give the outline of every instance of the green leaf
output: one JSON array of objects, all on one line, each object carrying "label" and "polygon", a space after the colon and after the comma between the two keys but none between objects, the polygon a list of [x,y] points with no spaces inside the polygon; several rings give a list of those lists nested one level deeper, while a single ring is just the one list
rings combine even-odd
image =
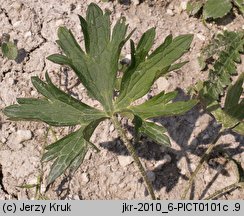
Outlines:
[{"label": "green leaf", "polygon": [[19,105],[12,105],[4,109],[4,114],[11,118],[13,120],[34,120],[46,122],[48,124],[56,126],[67,126],[80,124],[81,125],[86,125],[95,120],[106,117],[104,113],[81,102],[63,92],[55,86],[53,84],[47,74],[46,75],[47,84],[39,79],[40,78],[34,77],[32,79],[33,84],[40,93],[44,95],[48,99],[40,99],[26,98],[18,99]]},{"label": "green leaf", "polygon": [[237,126],[232,129],[233,131],[243,136],[244,136],[244,123],[242,122],[240,122]]},{"label": "green leaf", "polygon": [[241,94],[243,93],[243,89],[242,87],[244,80],[244,74],[241,74],[235,84],[230,86],[228,89],[225,101],[224,107],[222,109],[218,104],[218,108],[213,110],[211,113],[213,114],[216,119],[224,128],[228,129],[232,129],[236,132],[240,134],[244,134],[244,125],[243,121],[244,117],[244,105],[243,100],[240,101]]},{"label": "green leaf", "polygon": [[107,10],[103,15],[103,11],[95,4],[93,3],[88,6],[87,15],[86,13],[87,27],[87,31],[89,35],[89,43],[90,41],[89,48],[89,52],[87,52],[93,56],[100,55],[107,47],[107,46],[110,41],[110,26],[109,13]]},{"label": "green leaf", "polygon": [[232,5],[230,0],[208,0],[205,4],[203,8],[203,15],[204,19],[212,18],[214,19],[223,17],[228,13],[229,13],[232,8]]},{"label": "green leaf", "polygon": [[234,118],[226,113],[223,109],[222,110],[220,106],[219,108],[212,112],[212,113],[219,124],[222,124],[222,127],[226,129],[229,129],[234,127],[237,126],[237,125],[239,121],[238,119]]},{"label": "green leaf", "polygon": [[80,167],[84,160],[85,156],[87,152],[88,151],[82,151],[74,160],[70,165],[70,171],[73,173]]},{"label": "green leaf", "polygon": [[79,159],[85,155],[87,151],[88,147],[87,143],[83,137],[83,128],[82,128],[77,131],[70,134],[54,143],[50,145],[45,149],[49,150],[43,155],[42,161],[47,161],[55,159],[54,163],[52,165],[51,170],[47,179],[47,185],[51,184],[54,180],[62,174],[72,163],[79,155]]},{"label": "green leaf", "polygon": [[86,21],[82,16],[78,15],[79,17],[82,30],[84,38],[85,43],[86,53],[89,53],[90,49],[90,39],[89,34],[88,25]]},{"label": "green leaf", "polygon": [[59,54],[54,54],[49,56],[48,55],[47,59],[57,64],[64,65],[71,65],[71,61],[66,56]]},{"label": "green leaf", "polygon": [[[135,114],[143,121],[138,130],[160,144],[166,145],[170,144],[168,137],[164,133],[166,128],[147,121],[145,119],[157,116],[164,116],[181,114],[185,112],[195,105],[197,101],[191,100],[187,102],[182,102],[170,103],[170,101],[176,97],[177,92],[166,93],[162,92],[141,105],[132,107],[131,103],[140,98],[148,92],[156,79],[172,70],[178,69],[183,66],[186,62],[176,62],[189,48],[193,38],[193,35],[183,35],[173,38],[170,34],[164,41],[155,51],[151,52],[155,37],[155,29],[151,28],[143,34],[137,46],[131,41],[131,64],[123,69],[123,74],[120,85],[117,86],[119,92],[114,92],[116,83],[120,78],[118,63],[122,48],[134,31],[127,35],[127,26],[123,17],[118,20],[112,29],[110,19],[110,12],[103,12],[96,4],[92,3],[88,7],[86,18],[79,17],[84,38],[85,52],[79,45],[71,31],[65,27],[58,28],[58,38],[57,43],[62,50],[62,54],[54,54],[49,56],[48,59],[53,62],[62,65],[66,65],[73,69],[83,85],[87,90],[87,94],[101,103],[103,111],[91,107],[67,94],[55,86],[46,73],[46,81],[42,81],[37,77],[32,77],[32,82],[37,91],[45,97],[41,99],[31,98],[17,98],[18,104],[4,108],[4,113],[13,120],[39,120],[55,126],[68,126],[79,125],[80,129],[71,133],[57,141],[46,147],[46,151],[43,156],[42,161],[54,161],[46,183],[50,184],[70,167],[73,172],[78,168],[84,159],[88,147],[93,147],[99,151],[97,147],[90,142],[90,138],[95,129],[102,120],[109,118],[117,114],[123,115],[133,120]],[[234,59],[238,60],[238,55],[235,55]]]},{"label": "green leaf", "polygon": [[198,102],[197,100],[182,101],[178,102],[169,103],[171,100],[175,98],[177,94],[176,92],[172,92],[165,94],[163,94],[163,92],[158,95],[155,96],[151,99],[147,101],[142,104],[136,106],[132,106],[127,109],[130,110],[136,115],[143,119],[145,119],[162,116],[163,117],[167,116],[171,116],[183,114],[195,106]]},{"label": "green leaf", "polygon": [[137,46],[135,55],[137,60],[136,62],[139,61],[144,61],[153,44],[155,37],[155,28],[150,28],[152,29],[147,30],[142,36]]},{"label": "green leaf", "polygon": [[16,46],[13,42],[5,42],[3,43],[2,43],[1,47],[3,55],[9,59],[12,60],[16,59],[18,55],[18,50]]},{"label": "green leaf", "polygon": [[92,3],[89,6],[87,11],[86,20],[80,16],[80,20],[84,36],[86,50],[87,54],[81,49],[71,32],[66,27],[59,27],[58,34],[59,39],[57,42],[65,53],[67,58],[61,57],[56,55],[49,57],[49,60],[59,64],[66,64],[72,68],[75,72],[84,86],[85,86],[91,96],[101,102],[106,112],[110,113],[113,109],[112,98],[113,100],[113,93],[118,67],[118,62],[121,48],[128,38],[125,38],[128,26],[125,24],[125,20],[122,18],[118,21],[114,27],[111,36],[111,25],[109,19],[109,12],[103,13],[101,9],[96,5]]},{"label": "green leaf", "polygon": [[29,102],[25,104],[13,105],[9,106],[4,109],[4,114],[8,116],[12,120],[25,120],[42,121],[50,125],[57,126],[70,126],[79,124],[81,125],[85,125],[90,122],[97,118],[105,117],[102,113],[98,111],[93,114],[89,109],[90,114],[86,113],[87,110],[82,111],[75,108],[70,105],[57,100],[50,101],[45,99],[40,99],[38,104],[33,104]]},{"label": "green leaf", "polygon": [[[213,66],[213,69],[209,71],[209,79],[203,83],[203,87],[200,91],[200,97],[202,98],[202,102],[207,105],[212,103],[217,100],[219,100],[220,95],[224,94],[224,89],[231,84],[231,76],[235,75],[237,74],[236,67],[236,63],[239,63],[241,58],[240,53],[244,52],[244,34],[241,32],[232,32],[224,31],[223,34],[218,34],[216,39],[213,42],[213,44],[217,44],[217,47],[211,45],[207,47],[216,51],[212,52],[210,49],[210,53],[206,54],[208,59],[212,55],[217,55],[218,57]],[[203,53],[207,53],[208,48]]]},{"label": "green leaf", "polygon": [[142,125],[139,130],[140,132],[141,133],[147,136],[157,143],[161,145],[168,146],[172,145],[171,144],[169,139],[167,135],[163,134],[167,131],[166,130],[163,126],[160,126],[152,122],[142,121]]},{"label": "green leaf", "polygon": [[188,100],[190,101],[180,102],[176,102],[164,105],[163,106],[159,105],[151,107],[152,108],[148,107],[149,110],[140,109],[140,106],[139,108],[135,106],[130,108],[135,115],[139,115],[141,117],[145,119],[157,117],[161,117],[172,116],[181,115],[185,113],[194,107],[198,102],[197,100]]},{"label": "green leaf", "polygon": [[156,79],[161,76],[160,71],[168,67],[170,69],[171,64],[179,58],[189,49],[193,36],[191,35],[181,35],[172,40],[170,44],[163,48],[158,49],[157,53],[152,53],[152,57],[149,56],[145,61],[141,63],[135,68],[130,67],[128,71],[123,75],[121,85],[120,94],[116,101],[116,108],[123,109],[137,99],[143,96],[150,90],[151,86]]},{"label": "green leaf", "polygon": [[166,48],[167,47],[171,44],[173,40],[173,36],[171,34],[167,36],[162,44],[153,51],[148,58],[150,59],[151,58],[160,53],[164,52],[164,51]]},{"label": "green leaf", "polygon": [[202,7],[204,3],[205,2],[201,1],[199,2],[187,2],[187,6],[186,10],[189,15],[193,16],[197,14],[200,10]]},{"label": "green leaf", "polygon": [[190,61],[185,61],[183,62],[177,63],[170,66],[168,70],[168,72],[176,70],[178,70]]},{"label": "green leaf", "polygon": [[142,104],[137,106],[138,107],[140,107],[140,109],[146,109],[144,110],[148,109],[148,107],[159,105],[164,105],[166,104],[175,98],[177,95],[178,94],[177,91],[170,92],[165,94],[164,91],[162,92],[157,95],[146,101]]},{"label": "green leaf", "polygon": [[238,7],[239,11],[243,14],[241,15],[244,15],[244,0],[233,0],[234,4]]},{"label": "green leaf", "polygon": [[230,111],[233,109],[233,106],[237,105],[239,102],[241,96],[243,92],[243,88],[242,87],[244,80],[244,73],[242,74],[241,74],[239,78],[234,85],[231,85],[228,89],[226,97],[224,106],[225,110]]}]

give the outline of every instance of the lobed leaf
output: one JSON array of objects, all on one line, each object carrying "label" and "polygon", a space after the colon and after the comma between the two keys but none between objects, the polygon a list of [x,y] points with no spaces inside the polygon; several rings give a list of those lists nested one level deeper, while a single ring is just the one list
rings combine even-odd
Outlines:
[{"label": "lobed leaf", "polygon": [[54,180],[62,174],[72,163],[78,159],[79,161],[84,158],[88,148],[88,144],[87,143],[83,137],[83,128],[82,128],[77,131],[70,134],[54,143],[50,145],[45,149],[49,150],[43,155],[42,161],[47,161],[55,159],[54,163],[52,165],[49,175],[47,179],[47,185],[51,184]]},{"label": "lobed leaf", "polygon": [[218,49],[214,50],[222,50],[213,53],[218,55],[218,58],[215,63],[212,70],[209,71],[209,80],[203,83],[203,87],[200,91],[200,96],[203,102],[207,105],[212,103],[217,100],[219,100],[219,96],[223,94],[225,88],[231,84],[231,76],[232,76],[237,74],[236,69],[236,63],[240,63],[240,59],[241,59],[240,55],[244,50],[244,36],[243,32],[229,32],[225,31],[223,34],[219,34],[215,40],[219,45]]},{"label": "lobed leaf", "polygon": [[145,61],[134,67],[129,67],[127,72],[123,74],[121,85],[120,94],[116,101],[116,109],[122,109],[129,105],[134,101],[139,98],[145,95],[150,89],[152,84],[158,77],[162,75],[161,71],[166,68],[170,68],[171,64],[175,62],[179,58],[189,49],[193,36],[191,35],[182,35],[177,37],[171,41],[170,37],[167,38],[168,42],[161,46],[152,53]]},{"label": "lobed leaf", "polygon": [[59,39],[57,42],[60,46],[66,55],[66,57],[55,54],[48,57],[48,59],[56,63],[70,66],[75,72],[84,86],[85,86],[91,96],[101,102],[106,112],[111,112],[113,109],[112,98],[113,100],[113,93],[118,67],[118,61],[121,49],[123,45],[128,38],[125,38],[128,26],[125,24],[125,20],[121,18],[114,27],[111,36],[111,25],[109,19],[109,13],[108,11],[104,13],[102,11],[97,5],[93,3],[89,5],[87,12],[86,19],[80,16],[80,21],[85,41],[86,53],[81,49],[71,32],[66,27],[59,27],[58,34]]},{"label": "lobed leaf", "polygon": [[143,119],[145,119],[157,117],[161,116],[163,117],[167,116],[171,116],[183,114],[195,106],[198,102],[197,100],[182,101],[178,102],[169,103],[172,99],[176,97],[177,93],[175,92],[171,92],[164,95],[161,92],[160,94],[155,96],[151,99],[147,101],[142,104],[135,106],[128,107],[128,110],[130,110],[136,115]]},{"label": "lobed leaf", "polygon": [[38,91],[40,93],[46,97],[46,99],[22,98],[18,100],[19,104],[9,106],[4,109],[4,113],[13,120],[34,120],[46,122],[48,124],[56,126],[67,126],[80,124],[81,125],[86,125],[95,120],[100,119],[106,117],[105,113],[89,106],[79,101],[57,88],[51,81],[47,74],[46,75],[47,84],[39,79],[40,78],[34,77],[32,78],[32,82],[35,87]]}]

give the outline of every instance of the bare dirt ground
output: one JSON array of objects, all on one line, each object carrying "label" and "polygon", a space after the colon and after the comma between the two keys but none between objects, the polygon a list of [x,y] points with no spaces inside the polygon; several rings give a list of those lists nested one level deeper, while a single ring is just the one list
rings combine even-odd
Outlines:
[{"label": "bare dirt ground", "polygon": [[[9,33],[12,39],[16,40],[18,48],[22,53],[16,61],[10,61],[0,55],[0,109],[16,102],[16,97],[37,97],[38,93],[34,89],[30,81],[31,76],[36,75],[42,78],[47,70],[56,84],[76,97],[89,104],[99,106],[96,102],[88,98],[84,88],[80,85],[72,87],[77,81],[72,70],[50,63],[45,57],[51,54],[60,52],[56,43],[58,26],[64,25],[71,29],[81,45],[83,40],[77,14],[84,15],[88,4],[92,2],[98,3],[103,9],[108,8],[112,13],[111,17],[113,23],[122,15],[126,17],[131,29],[138,28],[132,37],[137,42],[140,35],[149,28],[155,26],[157,31],[155,46],[162,42],[167,35],[171,33],[175,36],[180,34],[193,33],[194,37],[190,52],[183,57],[190,62],[181,69],[171,73],[169,77],[158,79],[150,95],[163,90],[170,91],[177,88],[182,98],[186,97],[184,90],[189,86],[199,80],[206,78],[206,72],[201,72],[197,62],[197,56],[200,50],[214,34],[224,29],[231,30],[243,29],[244,21],[242,15],[228,16],[216,23],[208,24],[208,28],[197,18],[189,17],[184,10],[184,1],[176,0],[169,1],[149,0],[137,5],[138,1],[134,1],[129,5],[122,5],[115,2],[104,3],[97,0],[62,0],[58,1],[50,0],[0,0],[0,19],[1,33]],[[113,125],[108,121],[99,125],[91,140],[102,150],[99,154],[89,151],[83,164],[72,178],[67,174],[60,177],[46,192],[45,196],[50,199],[149,199],[139,173],[127,151],[118,137]],[[200,157],[217,134],[219,127],[214,120],[198,107],[196,107],[183,116],[157,120],[167,128],[172,144],[172,149],[165,149],[146,139],[142,143],[137,149],[143,163],[146,168],[155,188],[156,194],[160,199],[179,199],[190,173],[195,169]],[[34,189],[23,189],[16,187],[25,184],[37,184],[37,178],[43,171],[44,175],[41,192],[45,192],[45,179],[48,173],[50,164],[41,165],[40,160],[44,145],[64,136],[75,128],[52,128],[54,132],[47,133],[49,125],[33,122],[10,122],[0,111],[0,199],[34,199]],[[236,181],[233,164],[227,163],[219,154],[213,154],[209,164],[205,165],[198,177],[191,192],[191,199],[202,199],[215,191]],[[233,134],[226,134],[219,140],[218,144],[225,148],[231,156],[242,163],[244,168],[244,137]],[[240,188],[224,195],[219,199],[244,199],[244,192]],[[123,50],[124,55],[129,54],[128,44]],[[244,71],[244,64],[238,66],[238,71]]]}]

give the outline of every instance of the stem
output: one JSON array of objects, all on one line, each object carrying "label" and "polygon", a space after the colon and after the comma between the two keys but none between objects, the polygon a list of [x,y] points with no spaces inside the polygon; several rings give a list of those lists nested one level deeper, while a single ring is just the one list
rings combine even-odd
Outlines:
[{"label": "stem", "polygon": [[196,176],[202,167],[204,162],[205,161],[207,160],[210,154],[210,153],[213,149],[215,145],[221,136],[222,136],[223,132],[224,131],[220,131],[217,136],[214,140],[209,146],[205,153],[204,154],[201,158],[196,168],[192,174],[183,193],[181,197],[181,199],[186,199],[186,196],[194,181],[196,177]]},{"label": "stem", "polygon": [[126,133],[122,127],[121,126],[116,116],[113,116],[112,119],[112,121],[122,140],[126,146],[130,154],[133,158],[142,176],[150,195],[153,200],[156,200],[155,193],[154,195],[153,187],[150,181],[147,176],[146,172],[137,154],[135,149],[132,144],[129,140],[126,135]]},{"label": "stem", "polygon": [[236,188],[241,187],[239,182],[237,182],[232,184],[228,186],[227,186],[222,189],[218,190],[206,198],[205,200],[210,200],[215,198],[222,194],[227,192],[231,190]]}]

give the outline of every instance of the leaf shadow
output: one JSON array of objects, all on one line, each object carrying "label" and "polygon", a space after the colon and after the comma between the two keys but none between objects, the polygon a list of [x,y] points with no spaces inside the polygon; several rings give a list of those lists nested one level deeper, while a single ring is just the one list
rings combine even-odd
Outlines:
[{"label": "leaf shadow", "polygon": [[225,26],[233,22],[236,17],[236,16],[233,12],[232,10],[231,12],[224,16],[225,17],[219,18],[218,18],[214,20],[217,25],[220,26]]},{"label": "leaf shadow", "polygon": [[[22,63],[27,56],[27,52],[24,48],[20,48],[19,50],[18,48],[18,53],[16,58],[15,59],[16,63],[18,64]],[[17,48],[18,40],[16,39],[14,39],[14,43],[16,46]]]},{"label": "leaf shadow", "polygon": [[[166,154],[170,155],[171,161],[165,164],[159,169],[156,167],[151,171],[155,173],[156,178],[153,183],[154,189],[159,191],[161,188],[165,187],[168,194],[177,184],[180,178],[184,180],[188,180],[187,176],[183,175],[179,166],[178,163],[182,158],[186,158],[188,172],[191,174],[194,171],[191,167],[192,162],[188,155],[191,154],[201,157],[207,149],[209,144],[214,140],[220,129],[220,127],[214,119],[210,121],[206,128],[203,130],[189,143],[192,134],[196,127],[196,122],[201,115],[205,114],[198,105],[183,115],[171,117],[153,119],[153,121],[160,123],[166,128],[170,137],[176,144],[178,148],[166,148],[162,151],[161,146],[142,136],[141,143],[135,145],[139,157],[143,158],[149,161],[152,160],[159,161],[163,159]],[[129,154],[123,143],[118,139],[110,142],[100,143],[100,146],[110,151],[119,155],[127,155]],[[236,149],[230,148],[230,144],[222,144],[221,147],[232,157],[243,152],[244,150],[241,146],[242,136],[232,133],[236,141],[240,143]],[[177,89],[179,94],[175,101],[190,99],[181,89]],[[190,198],[193,199],[195,195],[195,185],[193,184],[190,194],[191,194]],[[224,168],[219,174],[227,176],[230,174]],[[126,126],[128,130],[132,135],[134,133],[133,128],[127,125]],[[217,169],[219,164],[217,162],[215,166],[211,166],[209,162],[208,165],[213,169]],[[216,156],[214,151],[210,158],[211,160]],[[210,186],[213,184],[216,179],[213,179]]]}]

